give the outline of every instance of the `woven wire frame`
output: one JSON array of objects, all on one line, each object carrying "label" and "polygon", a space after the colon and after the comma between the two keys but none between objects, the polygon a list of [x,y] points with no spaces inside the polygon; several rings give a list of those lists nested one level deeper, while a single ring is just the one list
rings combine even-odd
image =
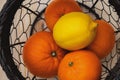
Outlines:
[{"label": "woven wire frame", "polygon": [[[24,0],[26,1],[21,0],[19,1],[21,1],[18,6],[17,12],[14,12],[15,14],[13,18],[15,19],[11,20],[11,22],[12,22],[10,27],[7,31],[7,28],[0,29],[7,32],[9,32],[8,36],[6,36],[8,38],[3,37],[5,34],[5,32],[2,33],[1,39],[1,53],[2,53],[0,58],[1,64],[9,79],[12,80],[57,80],[57,77],[53,78],[45,79],[37,77],[34,75],[33,75],[28,71],[23,62],[22,56],[22,52],[24,44],[29,37],[36,32],[41,31],[48,30],[44,18],[44,12],[46,7],[47,7],[51,0]],[[95,19],[103,19],[113,26],[116,36],[116,43],[113,49],[110,54],[105,59],[101,60],[103,66],[103,70],[101,76],[101,80],[120,80],[120,61],[120,38],[120,19],[115,9],[108,1],[109,0],[77,0],[78,4],[83,8],[84,12],[89,14]],[[10,39],[9,40],[9,44],[5,43],[6,39]],[[2,54],[8,52],[10,54]],[[9,55],[8,57],[3,55]],[[1,22],[0,22],[1,24],[3,23]],[[11,59],[13,60],[8,60]],[[0,16],[2,16],[1,14]],[[6,38],[4,39],[2,38]],[[11,1],[12,3],[12,0]],[[23,4],[22,2],[23,1]],[[10,46],[7,46],[8,45]],[[2,48],[3,47],[5,48]],[[12,58],[9,58],[10,57]]]}]

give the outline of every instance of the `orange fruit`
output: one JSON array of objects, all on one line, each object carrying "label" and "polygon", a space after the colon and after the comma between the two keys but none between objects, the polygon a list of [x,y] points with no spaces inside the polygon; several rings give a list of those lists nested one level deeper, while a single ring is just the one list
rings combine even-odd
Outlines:
[{"label": "orange fruit", "polygon": [[58,76],[59,80],[99,80],[100,78],[102,67],[101,68],[101,63],[99,59],[93,52],[85,50],[81,50],[77,51],[71,52],[65,55],[65,56],[61,62],[59,66],[58,72]]},{"label": "orange fruit", "polygon": [[64,56],[64,52],[65,54],[64,50],[57,46],[53,39],[52,34],[53,33],[42,31],[44,32],[38,32],[32,35],[26,42],[23,49],[23,60],[26,66],[30,72],[36,76],[47,78],[49,77],[53,77],[57,75],[58,67],[60,62]]},{"label": "orange fruit", "polygon": [[53,0],[48,6],[45,11],[45,20],[48,27],[52,32],[54,25],[60,17],[67,13],[72,12],[82,11],[81,10],[81,9],[75,0]]},{"label": "orange fruit", "polygon": [[99,23],[98,24],[96,35],[95,39],[94,40],[88,47],[88,49],[95,52],[97,56],[101,59],[105,58],[110,52],[113,48],[115,43],[115,37],[114,30],[110,24],[103,20],[96,20],[95,22]]}]

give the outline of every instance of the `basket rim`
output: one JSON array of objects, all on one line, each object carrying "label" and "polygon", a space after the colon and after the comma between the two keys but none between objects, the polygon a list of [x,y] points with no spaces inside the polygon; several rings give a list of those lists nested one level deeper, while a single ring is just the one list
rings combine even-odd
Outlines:
[{"label": "basket rim", "polygon": [[[12,22],[14,18],[14,14],[15,14],[17,10],[20,6],[24,0],[18,0],[20,1],[16,0],[7,0],[3,7],[3,8],[0,13],[0,62],[3,69],[6,74],[7,77],[11,80],[20,80],[18,79],[24,80],[24,78],[18,70],[16,64],[15,66],[13,59],[12,61],[12,56],[9,54],[11,54],[9,46],[10,42],[9,44],[9,39],[8,39],[10,34],[9,33],[10,27],[12,24]],[[5,39],[7,40],[3,40],[3,38]],[[5,44],[7,45],[4,45]]]}]

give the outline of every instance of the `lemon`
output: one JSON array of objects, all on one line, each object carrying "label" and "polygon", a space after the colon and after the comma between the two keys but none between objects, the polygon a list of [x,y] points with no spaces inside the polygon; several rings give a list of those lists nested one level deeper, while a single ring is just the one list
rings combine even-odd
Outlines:
[{"label": "lemon", "polygon": [[89,15],[82,12],[72,12],[68,13],[64,15],[60,18],[59,19],[56,23],[53,29],[53,37],[56,43],[61,47],[68,50],[76,50],[84,48],[90,44],[94,39],[96,34],[96,31],[97,23],[94,22],[94,21]]}]

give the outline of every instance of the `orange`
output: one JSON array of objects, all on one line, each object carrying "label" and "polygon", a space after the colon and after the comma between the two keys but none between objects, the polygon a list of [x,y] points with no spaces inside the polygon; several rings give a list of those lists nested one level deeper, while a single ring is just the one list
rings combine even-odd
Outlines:
[{"label": "orange", "polygon": [[96,35],[95,39],[94,40],[88,47],[88,49],[95,52],[97,56],[101,59],[105,58],[111,51],[113,49],[115,42],[115,37],[114,30],[110,24],[103,20],[96,20],[95,22],[99,23],[98,24]]},{"label": "orange", "polygon": [[32,35],[26,42],[23,49],[23,60],[26,66],[30,72],[36,76],[47,78],[56,76],[57,75],[58,67],[60,62],[64,56],[64,52],[65,54],[64,50],[57,46],[53,39],[52,34],[53,33],[42,31],[44,32],[38,32]]},{"label": "orange", "polygon": [[72,0],[53,0],[48,6],[45,11],[45,20],[48,27],[52,32],[54,25],[60,17],[67,13],[72,12],[76,12],[81,11],[81,9],[77,3],[76,1]]},{"label": "orange", "polygon": [[81,50],[77,51],[71,52],[66,55],[65,56],[61,62],[59,66],[58,72],[58,76],[59,80],[98,80],[100,79],[101,71],[102,70],[101,67],[101,63],[99,59],[93,52],[85,50]]}]

